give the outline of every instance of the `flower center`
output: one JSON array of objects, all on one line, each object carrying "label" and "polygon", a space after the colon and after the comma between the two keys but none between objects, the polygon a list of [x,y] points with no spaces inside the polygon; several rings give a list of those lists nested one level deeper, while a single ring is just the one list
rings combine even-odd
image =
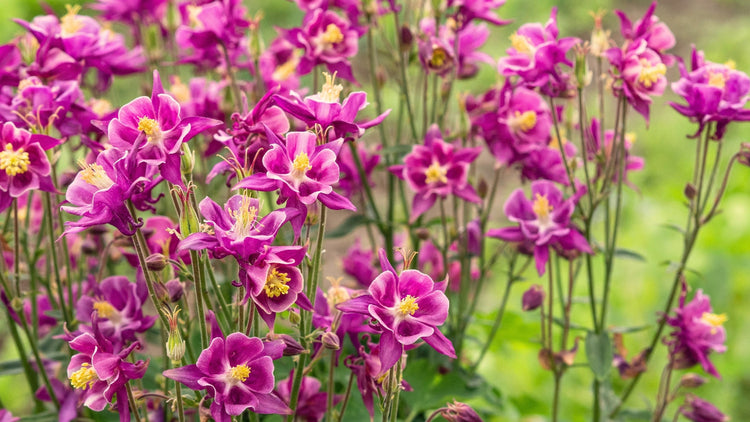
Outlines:
[{"label": "flower center", "polygon": [[534,52],[534,48],[530,42],[530,41],[526,36],[520,35],[516,32],[511,35],[510,39],[512,46],[517,52],[525,54],[530,54]]},{"label": "flower center", "polygon": [[530,110],[522,113],[519,111],[514,111],[514,116],[509,119],[509,125],[514,132],[518,132],[519,130],[523,132],[528,132],[534,128],[536,124],[537,120],[537,116],[536,111]]},{"label": "flower center", "polygon": [[726,81],[725,78],[724,74],[720,72],[709,72],[709,76],[708,85],[711,86],[716,87],[720,89],[724,89]]},{"label": "flower center", "polygon": [[437,162],[433,162],[427,169],[425,172],[426,179],[426,183],[429,184],[437,182],[447,183],[447,179],[446,175],[448,170]]},{"label": "flower center", "polygon": [[444,65],[448,55],[444,48],[438,46],[433,48],[432,55],[430,59],[429,64],[434,68],[439,68]]},{"label": "flower center", "polygon": [[83,363],[79,370],[70,375],[71,385],[75,388],[83,390],[86,390],[86,388],[90,388],[95,382],[99,380],[98,376],[96,372],[92,366],[88,363]]},{"label": "flower center", "polygon": [[120,315],[117,309],[108,302],[103,300],[94,302],[93,306],[96,311],[100,317],[115,321],[119,320]]},{"label": "flower center", "polygon": [[550,205],[546,195],[541,195],[537,193],[533,202],[532,209],[535,214],[539,220],[544,221],[548,221],[549,217],[549,214],[554,208]]},{"label": "flower center", "polygon": [[416,298],[410,295],[408,295],[402,299],[401,303],[398,305],[398,309],[399,313],[403,316],[409,315],[413,315],[420,308],[416,302]]},{"label": "flower center", "polygon": [[251,373],[251,369],[245,364],[241,364],[231,368],[229,375],[232,381],[239,382],[245,382]]},{"label": "flower center", "polygon": [[203,24],[198,17],[202,10],[202,6],[191,5],[187,5],[187,9],[189,24],[190,27],[196,29],[203,29]]},{"label": "flower center", "polygon": [[343,86],[339,84],[335,84],[336,72],[332,75],[324,72],[324,76],[326,80],[320,91],[316,96],[318,100],[329,103],[338,103],[340,94],[343,89]]},{"label": "flower center", "polygon": [[157,121],[153,119],[144,116],[140,118],[138,125],[138,130],[144,132],[147,136],[147,141],[150,143],[156,143],[160,142],[161,138],[161,130]]},{"label": "flower center", "polygon": [[79,164],[82,168],[81,173],[81,178],[86,182],[100,190],[108,189],[110,187],[114,185],[114,183],[106,173],[101,165],[94,163],[90,164],[80,161]]},{"label": "flower center", "polygon": [[190,101],[191,97],[190,91],[189,87],[185,84],[176,76],[174,80],[170,89],[170,92],[175,98],[178,102],[183,103]]},{"label": "flower center", "polygon": [[666,71],[666,67],[663,63],[659,63],[653,66],[645,59],[641,59],[641,69],[638,78],[638,82],[642,84],[646,88],[650,88],[657,82],[659,78],[665,75]]},{"label": "flower center", "polygon": [[294,174],[299,177],[304,176],[306,172],[312,168],[309,161],[309,156],[304,152],[300,152],[295,158],[292,164]]},{"label": "flower center", "polygon": [[264,287],[265,292],[269,298],[277,297],[288,294],[289,290],[287,283],[291,280],[287,273],[281,272],[274,268],[272,268],[267,277]]},{"label": "flower center", "polygon": [[111,112],[113,108],[111,103],[105,99],[94,99],[91,104],[91,109],[97,116],[102,117],[107,114]]},{"label": "flower center", "polygon": [[28,169],[29,163],[30,165],[29,155],[22,147],[17,150],[14,150],[12,144],[6,144],[4,150],[0,152],[0,170],[5,170],[7,176],[16,176],[14,175],[25,173]]},{"label": "flower center", "polygon": [[80,30],[83,26],[83,22],[81,22],[80,17],[76,14],[80,11],[81,7],[80,5],[70,6],[72,5],[66,5],[67,13],[60,18],[61,36],[70,36],[74,34]]},{"label": "flower center", "polygon": [[321,41],[325,44],[329,46],[342,42],[344,38],[343,34],[338,26],[332,23],[331,23],[326,26],[326,30],[321,36]]},{"label": "flower center", "polygon": [[727,317],[726,314],[716,314],[705,312],[701,315],[700,321],[710,326],[711,328],[711,334],[716,334],[718,328],[722,327],[723,323],[727,321]]},{"label": "flower center", "polygon": [[29,87],[36,86],[42,86],[41,82],[38,78],[34,77],[30,77],[28,78],[22,79],[19,83],[17,88],[19,92],[24,90]]},{"label": "flower center", "polygon": [[251,198],[244,195],[238,209],[236,210],[230,211],[230,215],[235,219],[233,226],[233,231],[237,237],[247,237],[252,229],[256,220],[258,211],[256,207],[251,205]]},{"label": "flower center", "polygon": [[297,52],[295,51],[289,59],[284,63],[276,67],[272,75],[272,79],[275,81],[285,81],[291,77],[295,73],[300,61],[299,57]]}]

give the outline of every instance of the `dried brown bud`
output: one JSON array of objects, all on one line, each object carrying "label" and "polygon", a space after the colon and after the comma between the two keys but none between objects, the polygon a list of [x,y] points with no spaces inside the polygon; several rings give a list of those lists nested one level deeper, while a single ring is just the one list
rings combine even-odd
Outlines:
[{"label": "dried brown bud", "polygon": [[688,373],[683,376],[680,381],[680,387],[689,388],[694,388],[698,387],[702,385],[706,382],[706,379],[694,373]]}]

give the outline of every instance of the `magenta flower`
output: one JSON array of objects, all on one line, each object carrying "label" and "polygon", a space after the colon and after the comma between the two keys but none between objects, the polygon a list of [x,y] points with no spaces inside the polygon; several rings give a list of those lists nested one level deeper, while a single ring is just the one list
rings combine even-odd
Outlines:
[{"label": "magenta flower", "polygon": [[671,55],[665,54],[665,51],[672,48],[676,43],[675,38],[670,29],[653,14],[657,5],[657,1],[653,1],[651,5],[642,18],[633,25],[625,13],[619,10],[615,10],[615,13],[619,18],[621,22],[621,32],[623,37],[626,41],[626,48],[629,43],[637,44],[639,41],[644,40],[648,48],[659,54],[665,65],[670,66],[674,63],[674,59]]},{"label": "magenta flower", "polygon": [[558,39],[558,31],[556,19],[557,9],[556,7],[552,9],[549,21],[543,27],[540,23],[526,24],[522,25],[517,32],[510,36],[512,47],[507,50],[508,57],[499,58],[498,71],[505,76],[519,76],[528,87],[539,87],[543,94],[551,96],[559,96],[569,90],[569,75],[561,72],[559,66],[564,65],[572,68],[573,64],[566,56],[567,52],[576,44],[580,42],[579,38],[570,37]]},{"label": "magenta flower", "polygon": [[297,235],[307,215],[307,206],[319,202],[331,209],[340,209],[355,210],[354,205],[348,199],[333,191],[332,186],[339,181],[339,168],[335,161],[343,139],[317,146],[317,135],[309,132],[291,132],[287,134],[285,143],[271,132],[267,130],[267,137],[272,142],[271,149],[263,157],[263,164],[267,170],[266,173],[256,173],[239,182],[233,189],[242,188],[263,191],[271,191],[280,190],[279,203],[288,201],[287,205],[300,211],[291,221]]},{"label": "magenta flower", "polygon": [[[110,142],[115,148],[135,149],[139,160],[153,166],[157,166],[163,178],[176,185],[183,186],[180,169],[181,145],[203,131],[221,125],[221,121],[197,116],[182,118],[179,103],[164,91],[158,72],[154,70],[152,97],[139,97],[124,106],[119,110],[117,118],[110,121],[107,130]],[[146,134],[141,138],[139,134]]]},{"label": "magenta flower", "polygon": [[120,422],[130,421],[130,412],[125,385],[129,380],[142,378],[149,363],[141,360],[133,363],[126,360],[128,356],[135,348],[139,348],[140,344],[136,342],[124,349],[116,352],[111,343],[97,328],[98,324],[95,317],[93,324],[94,328],[93,333],[85,333],[81,334],[69,342],[70,347],[79,353],[73,356],[67,368],[67,375],[73,387],[77,389],[83,390],[83,405],[95,411],[103,411],[117,395],[117,410],[120,415]]},{"label": "magenta flower", "polygon": [[363,168],[365,176],[365,181],[361,179],[359,173],[351,148],[346,147],[342,148],[338,156],[338,162],[341,172],[339,181],[337,187],[343,191],[345,197],[352,197],[363,190],[363,183],[368,183],[371,188],[375,186],[373,179],[371,176],[373,171],[380,162],[381,157],[379,153],[380,145],[373,149],[368,149],[360,142],[354,142],[355,149]]},{"label": "magenta flower", "polygon": [[[446,66],[437,66],[438,68],[446,67],[446,71],[458,66],[456,70],[456,78],[465,79],[475,76],[479,69],[478,63],[494,64],[494,60],[488,55],[477,50],[487,42],[490,32],[486,24],[479,24],[470,23],[457,30],[445,25],[440,26],[439,31],[435,32],[435,20],[431,18],[423,18],[420,22],[420,31],[429,37],[432,48],[424,40],[420,40],[420,59],[425,67],[438,65],[442,61]],[[438,74],[445,75],[443,71]],[[457,47],[454,53],[454,45]],[[459,38],[456,43],[456,36]],[[431,60],[426,60],[427,56]]]},{"label": "magenta flower", "polygon": [[1,409],[0,412],[0,422],[16,422],[21,418],[15,417],[9,412],[9,411],[5,409]]},{"label": "magenta flower", "polygon": [[267,88],[272,89],[278,86],[285,90],[297,90],[299,86],[299,73],[298,66],[300,62],[300,54],[293,44],[281,36],[272,41],[268,48],[262,53],[259,59],[259,72]]},{"label": "magenta flower", "polygon": [[233,333],[225,338],[214,336],[208,348],[202,351],[196,363],[178,368],[170,369],[163,372],[163,376],[182,383],[192,390],[206,390],[206,395],[214,400],[210,407],[211,415],[217,422],[230,422],[232,416],[240,415],[248,409],[255,413],[268,414],[291,414],[290,410],[282,400],[273,393],[274,388],[273,361],[282,356],[284,346],[282,341],[263,342],[258,338],[251,338],[241,333]]},{"label": "magenta flower", "polygon": [[750,96],[750,77],[743,72],[736,70],[731,63],[719,64],[705,61],[702,52],[692,48],[691,72],[686,69],[684,64],[680,59],[679,66],[681,76],[680,80],[672,84],[672,90],[686,100],[686,104],[669,103],[675,110],[699,124],[698,131],[692,136],[699,136],[709,122],[716,122],[716,127],[712,138],[718,140],[722,138],[729,123],[733,121],[750,121],[750,110],[743,109]]},{"label": "magenta flower", "polygon": [[432,207],[438,198],[445,198],[452,194],[471,202],[478,203],[482,201],[468,182],[468,168],[481,152],[481,148],[461,148],[456,144],[450,144],[444,141],[437,125],[433,125],[426,134],[424,145],[414,145],[411,152],[404,157],[404,164],[390,167],[389,170],[398,177],[406,181],[410,188],[416,192],[412,204],[412,221]]},{"label": "magenta flower", "polygon": [[679,412],[688,419],[694,422],[726,422],[730,420],[730,418],[724,414],[715,406],[711,403],[696,396],[691,394],[689,394],[684,405],[680,407]]},{"label": "magenta flower", "polygon": [[319,64],[324,64],[330,73],[336,73],[341,77],[352,82],[356,82],[353,75],[349,59],[357,54],[360,31],[350,23],[348,19],[330,10],[316,9],[308,13],[305,17],[301,28],[294,28],[286,30],[280,30],[280,35],[293,45],[305,51],[300,59],[297,71],[300,76],[310,73]]},{"label": "magenta flower", "polygon": [[46,133],[54,126],[64,131],[64,126],[69,125],[67,114],[73,104],[84,98],[77,81],[54,81],[47,85],[43,84],[39,78],[33,76],[22,80],[19,84],[17,93],[8,104],[0,104],[0,117],[28,130]]},{"label": "magenta flower", "polygon": [[549,256],[549,246],[562,245],[567,249],[589,253],[593,253],[585,238],[571,223],[570,219],[574,210],[578,196],[564,199],[562,193],[552,182],[540,180],[531,183],[531,191],[532,199],[528,199],[520,188],[513,192],[504,205],[504,211],[508,219],[512,222],[518,223],[518,226],[488,230],[487,236],[494,237],[507,241],[520,243],[529,242],[533,243],[533,253],[536,264],[536,268],[540,276],[544,274]]},{"label": "magenta flower", "polygon": [[645,40],[630,45],[627,49],[612,48],[604,52],[615,72],[615,79],[612,88],[616,96],[624,95],[630,105],[648,121],[649,117],[649,106],[651,102],[651,96],[659,96],[663,94],[667,81],[665,74],[667,69],[660,56],[653,50],[648,47]]},{"label": "magenta flower", "polygon": [[[456,65],[456,54],[452,45],[449,40],[442,37],[438,38],[435,34],[434,25],[434,19],[430,18],[424,18],[423,21],[429,21],[433,26],[425,29],[423,25],[422,31],[426,36],[418,40],[418,48],[419,58],[423,68],[425,71],[434,73],[442,77],[444,77],[451,73]],[[450,30],[441,28],[441,35]]]},{"label": "magenta flower", "polygon": [[[614,139],[614,130],[606,130],[604,142],[600,141],[600,129],[599,122],[596,118],[592,118],[589,135],[592,142],[586,146],[589,150],[587,159],[591,160],[595,160],[595,156],[599,156],[600,160],[596,160],[597,166],[597,177],[603,176],[604,170],[604,166],[613,159]],[[629,172],[642,170],[644,166],[644,158],[633,155],[630,151],[635,140],[635,135],[632,133],[626,133],[624,137],[625,162],[623,170],[621,175],[613,174],[613,181],[617,182],[621,177],[626,185],[633,187],[633,185],[628,181],[627,176]]]},{"label": "magenta flower", "polygon": [[371,250],[362,248],[360,238],[356,238],[352,245],[342,259],[342,265],[344,272],[353,278],[363,287],[368,287],[380,272],[374,263],[374,255]]},{"label": "magenta flower", "polygon": [[726,332],[723,324],[727,318],[725,314],[713,314],[710,302],[710,298],[699,289],[691,301],[686,304],[687,286],[683,284],[679,305],[674,311],[674,316],[666,315],[666,320],[669,325],[675,328],[665,341],[670,350],[675,367],[680,368],[688,368],[700,363],[704,370],[715,377],[720,377],[714,366],[707,356],[713,351],[720,353],[725,351]]},{"label": "magenta flower", "polygon": [[154,323],[157,317],[143,315],[143,307],[148,300],[148,292],[144,280],[134,284],[124,276],[113,276],[103,279],[93,292],[93,296],[83,296],[78,300],[76,308],[76,318],[83,323],[78,327],[84,332],[92,332],[92,328],[85,323],[91,319],[92,312],[96,311],[98,324],[97,328],[113,345],[117,349],[130,342],[136,341],[136,333],[146,332]]},{"label": "magenta flower", "polygon": [[[320,391],[322,386],[320,381],[314,377],[304,376],[301,384],[299,388],[297,406],[294,415],[296,421],[313,422],[318,422],[324,419],[326,411],[328,394],[324,391]],[[290,376],[286,379],[279,382],[276,390],[279,396],[288,404],[290,403],[292,386],[294,377],[294,371],[291,371]],[[342,395],[335,395],[333,401],[335,406],[342,399]]]},{"label": "magenta flower", "polygon": [[139,24],[144,24],[148,25],[155,24],[160,25],[166,15],[167,5],[167,0],[97,0],[97,2],[91,5],[91,8],[100,11],[102,19],[110,21],[119,21],[125,23],[134,29],[134,35],[139,37],[137,29]]},{"label": "magenta flower", "polygon": [[0,134],[0,212],[10,205],[12,198],[17,198],[31,190],[40,190],[50,192],[55,192],[55,188],[50,175],[51,169],[45,150],[49,150],[61,142],[56,139],[45,135],[33,134],[23,129],[19,129],[13,123],[5,122],[2,127]]},{"label": "magenta flower", "polygon": [[447,5],[448,8],[455,7],[456,11],[453,17],[461,28],[475,20],[482,20],[498,26],[509,24],[511,20],[502,20],[493,12],[505,4],[506,0],[448,0]]},{"label": "magenta flower", "polygon": [[416,270],[405,270],[398,274],[387,259],[385,251],[381,249],[380,256],[383,271],[370,285],[366,294],[357,297],[338,305],[338,309],[346,313],[362,314],[373,318],[381,331],[380,346],[381,373],[392,367],[400,360],[406,346],[410,346],[422,339],[440,353],[455,359],[453,344],[436,328],[447,320],[449,302],[444,293],[445,283],[435,283],[428,275]]}]

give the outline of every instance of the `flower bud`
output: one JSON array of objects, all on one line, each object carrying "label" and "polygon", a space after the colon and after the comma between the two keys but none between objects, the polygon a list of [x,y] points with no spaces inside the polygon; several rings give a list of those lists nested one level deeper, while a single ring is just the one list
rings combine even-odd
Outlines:
[{"label": "flower bud", "polygon": [[402,25],[400,31],[400,35],[401,49],[403,53],[410,50],[412,46],[414,37],[410,28],[406,25]]},{"label": "flower bud", "polygon": [[739,163],[744,165],[746,166],[750,166],[750,143],[746,142],[742,143],[741,142],[740,150],[738,154],[737,153],[738,161]]},{"label": "flower bud", "polygon": [[430,237],[430,233],[429,229],[425,228],[418,228],[414,230],[416,235],[420,240],[429,240],[431,236]]},{"label": "flower bud", "polygon": [[177,279],[173,279],[166,282],[164,286],[166,289],[169,302],[177,302],[181,299],[184,294],[184,284]]},{"label": "flower bud", "polygon": [[681,379],[679,383],[680,387],[689,388],[696,388],[702,385],[706,382],[706,379],[694,373],[689,373],[684,375]]},{"label": "flower bud", "polygon": [[187,143],[182,143],[181,149],[183,153],[181,156],[181,171],[183,175],[191,175],[193,171],[195,162],[195,155],[193,151],[189,147]]},{"label": "flower bud", "polygon": [[95,242],[90,239],[85,239],[81,244],[81,252],[87,255],[97,255],[100,251]]},{"label": "flower bud", "polygon": [[163,270],[167,265],[167,258],[163,254],[159,253],[155,253],[150,255],[146,258],[146,266],[148,270],[158,272]]},{"label": "flower bud", "polygon": [[440,415],[448,421],[451,422],[482,422],[482,418],[468,405],[454,400],[453,404],[448,402],[446,407],[440,410]]},{"label": "flower bud", "polygon": [[286,346],[283,351],[283,356],[295,356],[303,353],[307,350],[303,346],[292,337],[287,334],[282,334],[268,333],[263,341],[270,341],[281,340]]},{"label": "flower bud", "polygon": [[340,350],[340,342],[339,338],[335,333],[331,332],[327,332],[323,334],[321,341],[323,345],[326,349],[333,350]]},{"label": "flower bud", "polygon": [[197,216],[189,200],[184,201],[184,207],[180,217],[179,222],[180,233],[184,238],[191,234],[196,233],[200,231],[200,224]]},{"label": "flower bud", "polygon": [[299,314],[297,312],[291,311],[290,311],[289,315],[289,319],[290,323],[294,325],[298,325],[299,324],[301,319]]},{"label": "flower bud", "polygon": [[185,341],[182,338],[178,324],[178,320],[177,316],[180,311],[179,306],[173,311],[169,308],[165,306],[163,310],[169,322],[169,332],[166,347],[166,353],[173,363],[178,364],[180,363],[185,353],[186,347]]},{"label": "flower bud", "polygon": [[544,290],[541,285],[534,284],[523,294],[522,299],[522,309],[525,311],[532,311],[540,307],[544,303],[545,294]]},{"label": "flower bud", "polygon": [[696,188],[695,187],[692,183],[687,183],[684,189],[684,193],[686,197],[689,201],[694,199],[697,192]]}]

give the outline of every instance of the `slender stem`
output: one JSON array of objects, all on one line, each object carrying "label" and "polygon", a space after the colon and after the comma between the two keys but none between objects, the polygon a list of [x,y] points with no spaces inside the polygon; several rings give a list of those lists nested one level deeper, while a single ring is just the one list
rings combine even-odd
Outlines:
[{"label": "slender stem", "polygon": [[40,375],[53,403],[58,410],[60,409],[60,404],[56,396],[45,367],[37,345],[38,340],[32,337],[32,333],[27,323],[25,315],[22,312],[19,316],[19,320],[21,321],[21,326],[26,335],[37,366],[37,371]]},{"label": "slender stem", "polygon": [[403,356],[397,363],[396,376],[393,381],[394,387],[394,392],[395,396],[392,401],[390,418],[390,422],[396,422],[399,408],[399,404],[401,388],[401,382],[403,365],[402,364]]},{"label": "slender stem", "polygon": [[329,366],[329,370],[327,388],[327,399],[326,416],[326,420],[333,422],[334,420],[334,400],[335,385],[334,378],[336,362],[337,352],[336,350],[330,350],[331,356]]},{"label": "slender stem", "polygon": [[345,394],[343,400],[341,410],[339,414],[337,422],[342,422],[345,411],[347,407],[349,399],[351,395],[352,387],[354,379],[354,372],[350,370],[350,375]]},{"label": "slender stem", "polygon": [[396,37],[398,41],[398,50],[397,54],[400,74],[400,85],[406,108],[413,141],[414,140],[418,139],[416,124],[410,98],[407,79],[406,66],[408,66],[404,57],[402,41],[400,34],[401,26],[398,12],[393,13],[396,33]]},{"label": "slender stem", "polygon": [[556,371],[554,378],[554,388],[552,410],[552,422],[557,422],[558,420],[559,406],[559,402],[561,386],[562,371]]},{"label": "slender stem", "polygon": [[[72,324],[72,319],[69,311],[66,305],[65,298],[63,292],[63,287],[59,275],[59,268],[55,243],[55,235],[53,223],[51,216],[54,215],[52,211],[50,194],[47,192],[43,195],[44,201],[45,213],[51,217],[46,219],[48,233],[50,240],[50,246],[49,254],[52,258],[53,270],[53,279],[57,287],[57,293],[59,297],[60,308],[64,319],[69,326]],[[66,281],[71,284],[72,280],[69,279]],[[69,256],[65,253],[65,260]],[[62,243],[66,243],[64,239]]]},{"label": "slender stem", "polygon": [[12,208],[13,212],[14,228],[14,277],[16,292],[16,297],[21,297],[20,274],[20,233],[18,217],[18,199],[14,199]]},{"label": "slender stem", "polygon": [[222,41],[220,44],[223,54],[227,73],[230,79],[230,83],[231,89],[234,105],[234,109],[239,112],[241,112],[241,95],[240,91],[232,65],[229,55],[228,48]]},{"label": "slender stem", "polygon": [[[16,326],[13,322],[11,311],[8,306],[0,306],[4,309],[9,330],[12,338],[17,350],[19,361],[20,361],[32,395],[38,407],[42,406],[41,401],[36,397],[35,393],[39,387],[38,380],[31,366],[27,353],[20,337]],[[0,276],[0,277],[4,282],[5,285],[4,277]],[[22,313],[19,319],[23,318]]]},{"label": "slender stem", "polygon": [[[141,422],[139,411],[129,382],[125,384],[127,393],[127,397],[131,408],[131,411],[134,416],[136,422]],[[122,399],[118,395],[118,400]]]},{"label": "slender stem", "polygon": [[227,324],[227,326],[231,326],[231,314],[223,294],[220,287],[217,282],[214,272],[207,254],[202,254],[203,266],[208,274],[210,282],[215,294],[218,298],[219,307],[221,312],[222,313]]},{"label": "slender stem", "polygon": [[561,160],[563,161],[566,172],[569,184],[570,188],[575,190],[575,186],[572,172],[569,165],[564,149],[564,147],[559,128],[559,124],[555,107],[554,98],[550,96],[549,99],[550,108],[553,119],[553,124],[556,136],[558,140],[558,145],[561,156]]}]

